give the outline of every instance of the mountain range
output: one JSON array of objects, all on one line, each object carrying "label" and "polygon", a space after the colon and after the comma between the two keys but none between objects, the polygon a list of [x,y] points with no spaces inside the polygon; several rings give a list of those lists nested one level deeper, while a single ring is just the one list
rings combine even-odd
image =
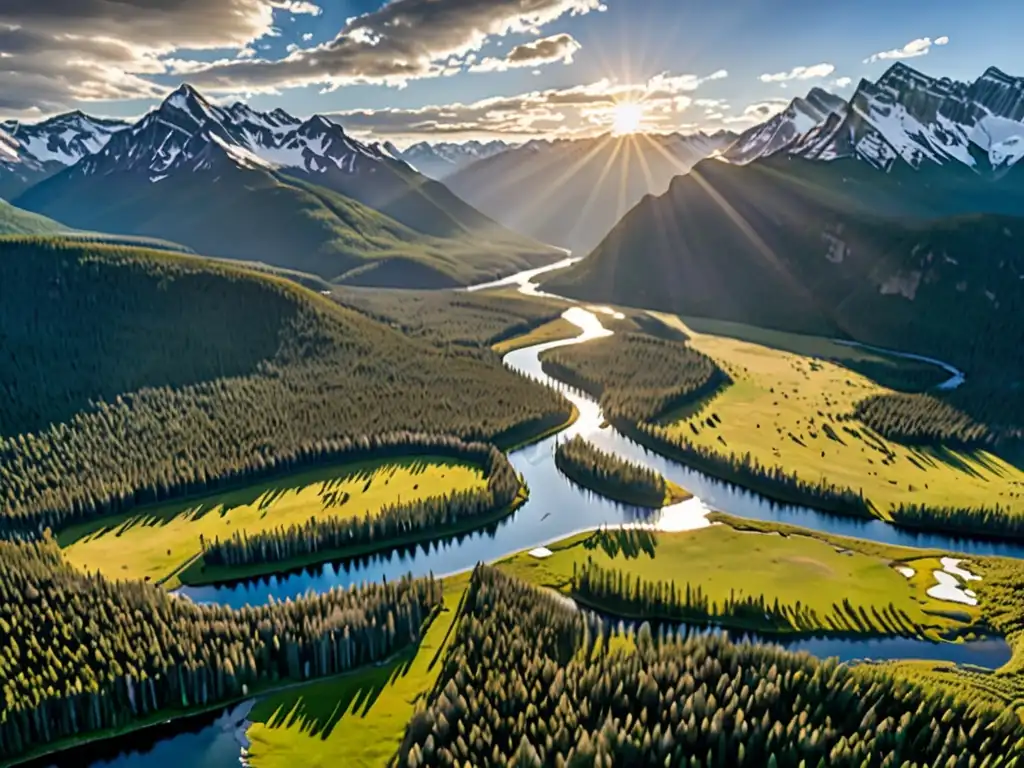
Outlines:
[{"label": "mountain range", "polygon": [[992,66],[971,83],[931,77],[904,64],[896,62],[876,82],[862,80],[848,101],[820,89],[812,89],[806,98],[795,98],[782,113],[744,133],[723,155],[729,161],[742,163],[779,152],[814,160],[827,161],[852,157],[884,171],[946,167],[968,169],[980,174],[999,175],[1024,158],[1024,78],[1013,77]]},{"label": "mountain range", "polygon": [[589,139],[536,140],[477,161],[446,177],[445,182],[453,192],[510,228],[582,254],[594,247],[617,221],[646,195],[664,192],[673,177],[687,172],[696,162],[728,147],[736,135],[721,131],[713,134],[641,134],[622,136],[605,135]]},{"label": "mountain range", "polygon": [[729,147],[673,180],[667,193],[646,198],[630,211],[584,261],[552,276],[544,287],[567,296],[808,333],[838,336],[941,357],[990,381],[1008,381],[1016,393],[1024,378],[1024,168],[1018,146],[1024,139],[1024,81],[991,68],[971,84],[931,78],[899,63],[874,83],[862,82],[847,102],[816,89],[771,119],[745,132]]},{"label": "mountain range", "polygon": [[[341,126],[319,115],[302,120],[279,109],[265,114],[240,103],[217,107],[185,84],[137,122],[89,143],[67,133],[49,135],[47,146],[55,147],[56,138],[67,136],[66,146],[94,150],[78,156],[69,151],[60,170],[43,169],[42,177],[11,200],[16,205],[80,229],[169,239],[209,255],[254,261],[306,272],[337,282],[424,287],[459,286],[561,258],[562,252],[507,230],[451,193],[444,185],[422,175],[379,143],[363,143],[348,135]],[[41,160],[34,145],[16,135],[20,158]]]},{"label": "mountain range", "polygon": [[425,141],[414,144],[402,151],[390,144],[385,144],[393,155],[403,160],[420,172],[437,180],[443,180],[457,171],[479,160],[486,159],[516,146],[500,140],[485,142],[472,140],[464,143],[442,142],[430,143]]}]

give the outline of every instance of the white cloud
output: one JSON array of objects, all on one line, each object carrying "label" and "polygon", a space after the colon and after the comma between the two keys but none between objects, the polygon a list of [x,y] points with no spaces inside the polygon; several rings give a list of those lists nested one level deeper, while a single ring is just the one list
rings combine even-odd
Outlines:
[{"label": "white cloud", "polygon": [[747,105],[742,114],[725,118],[722,122],[729,124],[752,124],[762,122],[785,110],[791,102],[787,99],[767,99]]},{"label": "white cloud", "polygon": [[865,59],[863,63],[868,64],[883,60],[912,58],[927,55],[933,46],[942,46],[949,43],[949,36],[941,36],[933,40],[928,37],[918,38],[910,41],[900,48],[876,53]]},{"label": "white cloud", "polygon": [[852,78],[848,77],[839,77],[832,82],[832,86],[838,89],[844,89],[849,87],[853,83]]},{"label": "white cloud", "polygon": [[313,33],[306,33],[302,35],[302,40],[308,42],[312,40],[314,36]]},{"label": "white cloud", "polygon": [[835,70],[834,65],[827,63],[820,63],[815,65],[805,66],[797,66],[787,72],[767,73],[760,75],[759,80],[766,83],[771,82],[781,82],[793,80],[806,80],[816,78],[826,77],[832,74]]},{"label": "white cloud", "polygon": [[641,104],[645,128],[660,132],[680,130],[694,124],[681,122],[681,116],[694,105],[710,112],[704,122],[715,120],[729,108],[724,100],[695,98],[690,95],[704,83],[726,77],[727,73],[722,70],[705,77],[664,73],[640,83],[622,83],[606,79],[567,88],[538,90],[507,97],[495,97],[466,104],[458,103],[409,109],[357,110],[329,115],[357,135],[386,136],[400,142],[437,138],[439,134],[461,139],[501,136],[512,140],[551,136],[568,138],[590,136],[608,132],[613,122],[617,103],[626,102]]},{"label": "white cloud", "polygon": [[190,79],[203,88],[216,91],[240,89],[266,90],[307,85],[322,85],[328,91],[352,83],[371,83],[401,86],[413,79],[452,75],[467,55],[480,50],[487,41],[512,34],[535,33],[542,27],[566,15],[582,15],[607,9],[600,0],[392,0],[376,10],[350,19],[333,40],[311,48],[295,52],[279,60],[225,60],[188,68]]},{"label": "white cloud", "polygon": [[574,56],[582,47],[578,41],[569,34],[564,33],[557,35],[539,39],[513,47],[505,57],[501,58],[488,57],[470,67],[471,72],[481,72],[506,71],[512,68],[534,67],[557,62],[571,64]]}]

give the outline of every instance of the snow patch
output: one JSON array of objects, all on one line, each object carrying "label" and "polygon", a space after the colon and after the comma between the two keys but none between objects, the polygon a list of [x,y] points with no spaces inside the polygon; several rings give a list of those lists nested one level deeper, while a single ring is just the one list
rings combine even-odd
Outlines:
[{"label": "snow patch", "polygon": [[978,581],[982,578],[958,566],[962,560],[955,558],[945,557],[940,560],[944,570],[933,570],[933,575],[938,583],[926,591],[929,596],[940,600],[974,606],[978,604],[976,594],[971,590],[966,590],[961,587],[960,580],[969,581]]},{"label": "snow patch", "polygon": [[910,567],[906,566],[898,566],[894,569],[906,578],[909,579],[913,577],[916,573],[914,569]]},{"label": "snow patch", "polygon": [[553,555],[552,551],[546,547],[538,547],[527,552],[530,556],[539,559],[544,559],[549,557]]}]

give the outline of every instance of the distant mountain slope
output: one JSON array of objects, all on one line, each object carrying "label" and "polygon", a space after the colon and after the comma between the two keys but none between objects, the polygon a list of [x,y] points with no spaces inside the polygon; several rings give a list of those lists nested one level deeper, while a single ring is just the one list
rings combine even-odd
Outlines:
[{"label": "distant mountain slope", "polygon": [[102,149],[29,189],[17,198],[20,206],[56,217],[78,228],[169,239],[211,255],[253,261],[314,274],[331,281],[407,287],[437,287],[467,284],[555,260],[562,253],[506,230],[461,201],[441,185],[418,174],[380,148],[361,144],[346,136],[340,127],[318,117],[302,122],[279,110],[262,114],[240,104],[225,108],[214,106],[185,85],[133,126],[112,136]]},{"label": "distant mountain slope", "polygon": [[[999,354],[1017,358],[1024,339],[1024,219],[989,215],[949,218],[937,221],[879,216],[875,206],[842,184],[819,184],[777,162],[759,162],[743,167],[705,160],[688,175],[675,179],[667,195],[648,198],[629,213],[586,260],[552,277],[546,288],[569,296],[826,335],[843,335],[871,343],[933,354],[965,367],[999,364]],[[813,164],[789,162],[790,167],[805,168]]]},{"label": "distant mountain slope", "polygon": [[470,165],[446,178],[446,183],[454,193],[508,227],[544,241],[583,253],[596,245],[611,227],[646,194],[665,192],[672,177],[688,171],[694,163],[729,145],[736,136],[721,133],[712,135],[640,135],[621,137],[604,136],[590,139],[531,142]]},{"label": "distant mountain slope", "polygon": [[488,142],[470,141],[464,143],[444,142],[420,142],[409,147],[405,150],[399,150],[392,145],[388,145],[389,150],[395,156],[408,163],[421,173],[429,177],[440,181],[474,162],[494,156],[513,147],[500,139]]},{"label": "distant mountain slope", "polygon": [[789,148],[796,141],[834,114],[844,115],[847,107],[845,100],[819,88],[813,88],[805,98],[794,98],[786,109],[768,120],[745,131],[722,153],[722,157],[731,162],[744,164]]},{"label": "distant mountain slope", "polygon": [[22,210],[0,199],[0,235],[32,235],[51,234],[67,230],[65,226],[49,218]]},{"label": "distant mountain slope", "polygon": [[10,199],[39,181],[75,163],[82,157],[100,149],[113,134],[128,125],[122,121],[92,117],[77,111],[54,117],[38,123],[11,121],[0,123],[0,197]]}]

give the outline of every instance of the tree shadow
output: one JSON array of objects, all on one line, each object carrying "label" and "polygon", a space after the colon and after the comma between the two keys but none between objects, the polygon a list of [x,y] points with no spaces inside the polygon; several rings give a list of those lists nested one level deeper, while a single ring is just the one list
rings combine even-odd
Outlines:
[{"label": "tree shadow", "polygon": [[644,554],[653,559],[656,555],[657,538],[653,531],[642,528],[617,528],[596,531],[581,543],[585,548],[591,550],[602,549],[611,559],[621,556],[627,559],[635,559]]},{"label": "tree shadow", "polygon": [[350,500],[349,492],[340,489],[346,484],[361,486],[361,492],[367,492],[375,483],[388,483],[400,468],[415,476],[425,473],[429,468],[456,469],[465,465],[458,461],[443,457],[396,457],[378,460],[368,460],[312,469],[230,490],[215,491],[198,498],[156,502],[131,511],[100,518],[87,525],[75,526],[57,537],[61,546],[68,546],[82,540],[91,541],[110,535],[119,537],[140,526],[155,528],[167,526],[176,521],[196,522],[210,514],[219,514],[221,518],[227,517],[233,510],[244,507],[253,507],[265,517],[273,512],[274,505],[291,492],[297,494],[315,486],[320,503],[320,512],[336,510]]},{"label": "tree shadow", "polygon": [[253,722],[262,724],[271,729],[297,729],[305,735],[326,740],[344,717],[365,718],[385,690],[408,672],[415,655],[415,648],[386,664],[369,668],[357,673],[331,681],[316,682],[272,696],[258,704],[248,718]]}]

